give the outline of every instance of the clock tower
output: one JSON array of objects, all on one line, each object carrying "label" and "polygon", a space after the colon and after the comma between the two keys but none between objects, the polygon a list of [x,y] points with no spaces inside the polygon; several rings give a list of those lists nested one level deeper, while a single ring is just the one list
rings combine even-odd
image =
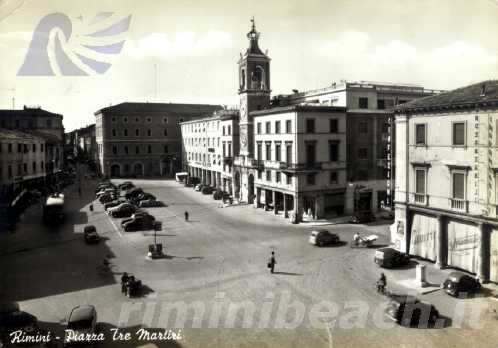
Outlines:
[{"label": "clock tower", "polygon": [[258,41],[260,34],[256,31],[254,18],[251,18],[252,28],[247,34],[249,41],[249,46],[244,54],[241,54],[238,62],[239,70],[239,86],[240,108],[240,155],[247,157],[253,157],[254,146],[253,141],[253,127],[252,117],[248,114],[253,111],[267,108],[270,104],[270,59],[266,54],[262,52],[258,45]]}]

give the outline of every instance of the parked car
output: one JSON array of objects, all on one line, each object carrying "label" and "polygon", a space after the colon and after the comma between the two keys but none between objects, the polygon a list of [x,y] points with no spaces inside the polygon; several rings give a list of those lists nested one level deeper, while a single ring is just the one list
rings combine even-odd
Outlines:
[{"label": "parked car", "polygon": [[133,205],[129,203],[123,203],[119,205],[108,210],[108,213],[111,217],[116,218],[128,217],[132,215],[137,210],[136,206]]},{"label": "parked car", "polygon": [[[68,319],[67,325],[65,330],[66,334],[64,341],[64,347],[75,346],[81,346],[84,342],[78,341],[74,341],[70,340],[69,332],[72,331],[75,335],[73,336],[84,335],[91,335],[96,333],[97,313],[94,306],[90,305],[81,305],[73,308],[70,313]],[[92,342],[85,342],[89,345],[93,346]]]},{"label": "parked car", "polygon": [[143,193],[143,189],[139,187],[136,187],[126,191],[125,196],[126,199],[130,199],[136,197],[142,193]]},{"label": "parked car", "polygon": [[374,257],[374,262],[381,267],[390,268],[409,264],[411,258],[407,254],[400,252],[393,248],[384,248],[376,250]]},{"label": "parked car", "polygon": [[404,326],[409,326],[416,325],[420,327],[427,326],[432,323],[435,323],[439,317],[439,313],[435,306],[425,301],[421,301],[415,297],[407,295],[396,295],[391,297],[391,300],[385,310],[385,314],[391,319],[397,323]]},{"label": "parked car", "polygon": [[105,203],[104,205],[104,209],[107,210],[113,207],[115,207],[122,203],[125,203],[126,201],[125,199],[119,198],[120,199],[115,199],[111,201]]},{"label": "parked car", "polygon": [[37,333],[40,333],[37,317],[31,314],[24,311],[17,310],[13,311],[5,312],[0,315],[0,341],[6,342],[10,342],[10,333],[17,331],[22,331],[22,336],[31,336],[36,337]]},{"label": "parked car", "polygon": [[121,226],[123,227],[125,223],[132,221],[134,219],[139,216],[144,217],[144,215],[147,219],[154,220],[155,220],[155,217],[147,212],[147,211],[138,210],[133,214],[132,213],[131,217],[124,219],[121,222]]},{"label": "parked car", "polygon": [[375,217],[371,211],[361,211],[363,212],[358,212],[354,214],[351,218],[349,222],[352,223],[366,223],[375,221]]},{"label": "parked car", "polygon": [[155,218],[149,215],[139,215],[123,224],[123,229],[127,232],[131,231],[148,230],[153,229],[155,220]]},{"label": "parked car", "polygon": [[338,235],[330,232],[327,230],[322,229],[320,230],[313,230],[310,234],[309,239],[309,243],[318,246],[323,246],[329,244],[337,244],[341,241]]},{"label": "parked car", "polygon": [[100,241],[100,237],[98,233],[97,232],[96,227],[93,225],[88,225],[84,227],[84,238],[86,243],[89,244],[97,243]]},{"label": "parked car", "polygon": [[443,283],[443,287],[446,293],[450,295],[455,297],[459,297],[461,293],[474,293],[480,291],[481,285],[479,281],[475,278],[467,274],[460,272],[454,271],[456,272],[451,272]]},{"label": "parked car", "polygon": [[214,190],[213,195],[213,199],[218,200],[222,199],[223,195],[223,191],[218,189],[216,190]]},{"label": "parked car", "polygon": [[196,186],[195,184],[194,190],[197,191],[201,191],[202,189],[205,185],[203,184],[197,184]]},{"label": "parked car", "polygon": [[126,181],[118,185],[118,188],[122,190],[126,190],[130,189],[134,187],[134,184],[130,181]]},{"label": "parked car", "polygon": [[196,186],[200,181],[200,179],[196,177],[188,177],[186,181],[185,179],[185,186],[190,187]]},{"label": "parked car", "polygon": [[102,196],[108,194],[117,194],[116,190],[113,188],[106,188],[96,193],[96,198],[98,199]]},{"label": "parked car", "polygon": [[148,199],[150,200],[142,200],[140,201],[138,206],[142,208],[143,207],[161,207],[165,205],[160,201],[154,200]]},{"label": "parked car", "polygon": [[203,195],[204,194],[212,194],[212,193],[214,190],[214,188],[210,186],[206,185],[204,186],[203,186],[201,191]]},{"label": "parked car", "polygon": [[99,199],[98,199],[101,204],[104,204],[115,200],[119,197],[116,194],[112,193],[107,193],[99,197]]}]

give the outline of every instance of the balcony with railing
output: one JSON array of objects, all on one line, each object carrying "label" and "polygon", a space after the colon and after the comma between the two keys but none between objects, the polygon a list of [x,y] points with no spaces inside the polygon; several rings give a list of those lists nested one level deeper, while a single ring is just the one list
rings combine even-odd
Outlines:
[{"label": "balcony with railing", "polygon": [[276,161],[266,160],[262,162],[264,163],[263,164],[266,169],[274,169],[279,170],[284,169],[287,167],[287,163],[286,162]]},{"label": "balcony with railing", "polygon": [[292,172],[304,172],[311,171],[309,172],[320,170],[322,169],[322,163],[320,162],[297,163],[295,163],[279,162],[281,163],[281,167],[279,168],[283,170],[283,171]]},{"label": "balcony with railing", "polygon": [[454,198],[450,198],[450,205],[451,209],[456,211],[468,213],[468,201],[463,199]]},{"label": "balcony with railing", "polygon": [[414,193],[413,195],[412,193],[412,202],[418,205],[422,205],[427,206],[429,201],[429,196],[425,194],[418,193]]}]

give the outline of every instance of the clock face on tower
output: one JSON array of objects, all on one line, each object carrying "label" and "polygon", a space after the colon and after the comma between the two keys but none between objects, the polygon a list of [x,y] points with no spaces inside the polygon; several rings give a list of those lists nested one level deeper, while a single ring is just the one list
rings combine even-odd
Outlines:
[{"label": "clock face on tower", "polygon": [[247,119],[246,107],[243,102],[240,108],[240,116],[242,121],[245,122]]},{"label": "clock face on tower", "polygon": [[247,134],[244,132],[243,132],[240,137],[241,141],[241,145],[243,149],[246,149],[247,145]]}]

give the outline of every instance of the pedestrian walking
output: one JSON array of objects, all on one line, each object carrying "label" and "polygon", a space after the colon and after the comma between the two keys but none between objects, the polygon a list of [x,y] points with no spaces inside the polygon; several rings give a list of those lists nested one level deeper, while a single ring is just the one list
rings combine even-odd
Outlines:
[{"label": "pedestrian walking", "polygon": [[81,198],[82,192],[81,186],[80,185],[78,188],[78,193]]},{"label": "pedestrian walking", "polygon": [[273,252],[272,250],[270,259],[268,263],[268,268],[270,268],[270,271],[273,275],[276,262],[274,250]]},{"label": "pedestrian walking", "polygon": [[185,218],[185,221],[188,221],[189,217],[189,214],[186,210],[184,214]]},{"label": "pedestrian walking", "polygon": [[126,289],[127,283],[129,279],[127,272],[124,272],[121,278],[121,287],[122,293],[126,293]]}]

